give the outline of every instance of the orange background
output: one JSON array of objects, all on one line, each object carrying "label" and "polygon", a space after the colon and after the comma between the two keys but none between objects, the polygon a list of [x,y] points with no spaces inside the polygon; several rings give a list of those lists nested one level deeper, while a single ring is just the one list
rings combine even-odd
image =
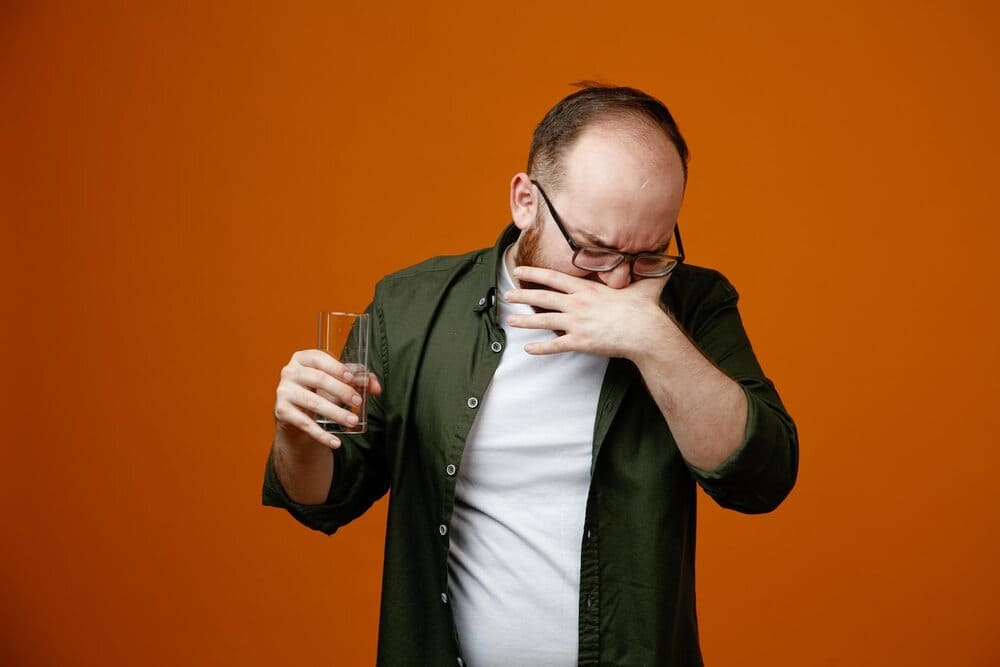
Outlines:
[{"label": "orange background", "polygon": [[425,258],[490,245],[508,219],[508,179],[525,164],[531,131],[545,111],[584,77],[640,87],[668,102],[692,148],[691,178],[682,218],[689,262],[720,268],[742,293],[741,308],[756,351],[801,429],[802,461],[798,486],[778,512],[757,518],[721,511],[701,496],[697,586],[703,649],[709,665],[1000,665],[997,509],[998,284],[997,127],[998,8],[990,2],[728,2],[705,3],[330,3],[293,7],[286,3],[4,3],[0,13],[0,183],[4,366],[0,661],[3,665],[362,665],[374,663],[385,501],[330,540],[259,504],[278,373],[294,350],[312,346],[316,310],[364,307],[379,276]]}]

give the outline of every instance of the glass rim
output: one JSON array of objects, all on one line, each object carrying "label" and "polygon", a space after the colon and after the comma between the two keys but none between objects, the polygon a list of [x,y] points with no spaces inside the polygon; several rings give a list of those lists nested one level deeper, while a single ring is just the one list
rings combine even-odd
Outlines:
[{"label": "glass rim", "polygon": [[343,311],[335,311],[321,310],[317,312],[319,317],[332,315],[337,316],[360,317],[367,317],[369,313],[362,312],[362,313]]}]

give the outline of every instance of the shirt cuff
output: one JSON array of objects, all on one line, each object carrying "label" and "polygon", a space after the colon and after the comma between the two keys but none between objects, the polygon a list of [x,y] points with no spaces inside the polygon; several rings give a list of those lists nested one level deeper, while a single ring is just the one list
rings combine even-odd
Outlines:
[{"label": "shirt cuff", "polygon": [[762,513],[775,509],[791,490],[797,475],[797,435],[792,422],[741,383],[747,402],[747,419],[743,440],[734,452],[718,467],[710,471],[689,466],[696,480],[711,497],[722,506],[749,513]]},{"label": "shirt cuff", "polygon": [[262,492],[262,505],[285,509],[302,524],[329,535],[333,534],[340,525],[336,520],[334,508],[336,504],[335,491],[339,469],[343,467],[338,464],[337,450],[333,450],[334,456],[334,476],[326,499],[323,503],[309,504],[299,503],[291,499],[278,477],[274,463],[272,450],[267,459]]}]

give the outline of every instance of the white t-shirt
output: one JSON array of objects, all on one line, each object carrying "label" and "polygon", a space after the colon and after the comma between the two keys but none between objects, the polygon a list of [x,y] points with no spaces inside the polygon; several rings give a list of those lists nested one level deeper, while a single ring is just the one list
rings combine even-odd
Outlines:
[{"label": "white t-shirt", "polygon": [[[466,666],[568,667],[577,664],[580,558],[597,405],[608,358],[574,352],[531,356],[523,351],[524,344],[555,338],[553,331],[517,328],[506,325],[508,315],[533,312],[530,306],[508,303],[498,297],[498,315],[506,336],[506,346],[468,437],[459,469],[450,535],[449,572],[450,599]],[[505,263],[500,261],[499,295],[514,287]]]}]

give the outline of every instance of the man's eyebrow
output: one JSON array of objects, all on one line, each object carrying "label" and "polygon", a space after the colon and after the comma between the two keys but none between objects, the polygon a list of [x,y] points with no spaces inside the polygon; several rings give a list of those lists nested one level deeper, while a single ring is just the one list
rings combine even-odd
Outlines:
[{"label": "man's eyebrow", "polygon": [[585,230],[579,230],[578,234],[582,237],[589,243],[598,247],[612,249],[608,246],[607,242],[598,236],[591,233]]},{"label": "man's eyebrow", "polygon": [[[584,230],[578,230],[577,234],[590,244],[601,248],[618,251],[618,249],[613,248],[598,236]],[[642,253],[664,254],[670,246],[674,235],[672,235],[665,243],[660,244],[651,250],[638,251]]]}]

